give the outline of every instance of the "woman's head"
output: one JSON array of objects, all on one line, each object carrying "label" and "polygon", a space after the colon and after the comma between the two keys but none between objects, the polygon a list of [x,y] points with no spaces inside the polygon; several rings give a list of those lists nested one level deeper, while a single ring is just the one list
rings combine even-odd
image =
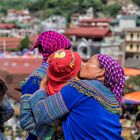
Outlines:
[{"label": "woman's head", "polygon": [[102,69],[99,62],[98,57],[98,55],[95,55],[91,57],[87,62],[82,64],[81,70],[79,74],[80,78],[91,79],[98,79],[103,81],[104,79],[104,75],[105,69]]},{"label": "woman's head", "polygon": [[40,34],[31,50],[32,50],[36,48],[38,48],[40,53],[43,55],[43,61],[46,61],[51,54],[60,49],[70,49],[71,47],[71,43],[69,39],[65,36],[57,32],[53,31],[46,31],[48,32],[44,32]]},{"label": "woman's head", "polygon": [[[96,79],[103,80],[105,84],[115,95],[116,98],[120,103],[122,99],[122,92],[124,85],[125,81],[124,72],[122,68],[119,63],[109,56],[101,54],[100,54],[93,56],[82,68],[80,74],[81,77],[91,79]],[[88,72],[87,78],[86,76],[85,72]]]}]

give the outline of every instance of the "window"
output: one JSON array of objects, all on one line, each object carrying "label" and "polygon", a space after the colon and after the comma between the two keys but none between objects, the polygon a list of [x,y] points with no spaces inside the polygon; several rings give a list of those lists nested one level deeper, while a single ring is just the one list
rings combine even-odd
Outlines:
[{"label": "window", "polygon": [[136,55],[136,59],[139,59],[139,57],[140,56]]},{"label": "window", "polygon": [[133,34],[132,33],[130,34],[131,38],[133,38]]},{"label": "window", "polygon": [[130,47],[131,50],[133,48],[133,44],[131,44]]},{"label": "window", "polygon": [[139,50],[139,45],[137,43],[137,50]]}]

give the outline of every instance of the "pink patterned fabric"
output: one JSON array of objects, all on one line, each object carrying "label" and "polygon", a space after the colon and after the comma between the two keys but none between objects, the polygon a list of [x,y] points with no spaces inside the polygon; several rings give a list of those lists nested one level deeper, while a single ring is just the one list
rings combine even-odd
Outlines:
[{"label": "pink patterned fabric", "polygon": [[35,43],[31,50],[36,49],[34,48],[41,47],[42,45],[43,52],[42,50],[43,57],[43,61],[46,61],[48,59],[49,55],[60,49],[67,49],[71,47],[71,43],[69,39],[65,36],[57,32],[53,31],[47,31],[42,33],[41,33]]},{"label": "pink patterned fabric", "polygon": [[101,54],[99,54],[98,57],[100,64],[102,68],[105,68],[105,82],[106,86],[110,88],[110,89],[115,95],[116,99],[120,102],[122,101],[122,93],[124,86],[125,82],[125,78],[123,69],[119,63],[109,56]]}]

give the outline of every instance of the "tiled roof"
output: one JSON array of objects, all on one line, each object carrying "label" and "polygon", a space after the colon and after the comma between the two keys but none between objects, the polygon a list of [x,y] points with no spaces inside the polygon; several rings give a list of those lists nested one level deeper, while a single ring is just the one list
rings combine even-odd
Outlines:
[{"label": "tiled roof", "polygon": [[37,58],[0,58],[0,69],[12,74],[30,74],[32,72],[41,65],[41,59]]},{"label": "tiled roof", "polygon": [[[2,50],[5,44],[7,50],[8,49],[15,49],[19,47],[17,46],[19,46],[22,39],[23,38],[9,37],[0,37],[0,50]],[[32,36],[30,39],[32,43],[32,45],[35,41],[37,37],[38,36]]]},{"label": "tiled roof", "polygon": [[89,19],[84,19],[80,20],[80,23],[91,23],[100,22],[105,23],[109,23],[113,20],[110,18],[93,18]]},{"label": "tiled roof", "polygon": [[108,28],[94,27],[74,27],[76,28],[72,28],[66,29],[64,34],[67,35],[73,35],[81,37],[92,37],[90,38],[98,37],[102,37],[107,36],[111,34],[111,32]]},{"label": "tiled roof", "polygon": [[11,29],[16,28],[16,25],[15,24],[5,23],[0,23],[0,29]]}]

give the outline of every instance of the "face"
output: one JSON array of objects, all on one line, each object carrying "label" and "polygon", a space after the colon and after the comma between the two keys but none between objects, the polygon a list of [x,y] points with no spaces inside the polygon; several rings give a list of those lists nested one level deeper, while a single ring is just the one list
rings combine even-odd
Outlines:
[{"label": "face", "polygon": [[88,62],[84,63],[81,68],[80,72],[80,76],[81,78],[90,79],[97,79],[102,76],[103,76],[104,72],[104,70],[100,68],[100,64],[98,59],[98,55],[95,55],[89,59]]}]

